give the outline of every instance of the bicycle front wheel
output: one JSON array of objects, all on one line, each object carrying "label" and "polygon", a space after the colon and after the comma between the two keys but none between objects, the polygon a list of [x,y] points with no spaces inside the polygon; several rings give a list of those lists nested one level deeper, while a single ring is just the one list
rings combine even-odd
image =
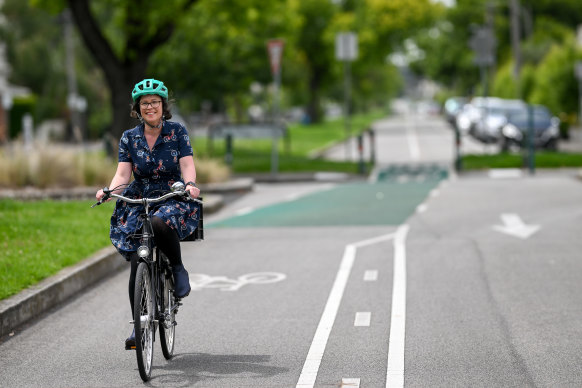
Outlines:
[{"label": "bicycle front wheel", "polygon": [[151,278],[147,264],[142,262],[138,266],[135,283],[134,306],[134,321],[136,341],[136,353],[139,372],[141,377],[144,382],[150,380],[153,357],[153,348],[155,326],[154,317],[154,305]]},{"label": "bicycle front wheel", "polygon": [[176,327],[175,315],[177,311],[177,307],[175,298],[173,294],[174,290],[173,277],[168,273],[163,275],[163,287],[162,291],[163,311],[163,320],[160,320],[159,330],[162,352],[165,358],[169,360],[173,357],[175,336],[175,325]]}]

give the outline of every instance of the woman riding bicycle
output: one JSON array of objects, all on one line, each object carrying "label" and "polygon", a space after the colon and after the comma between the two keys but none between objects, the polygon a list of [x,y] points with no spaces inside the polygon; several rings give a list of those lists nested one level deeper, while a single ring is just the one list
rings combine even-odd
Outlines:
[{"label": "woman riding bicycle", "polygon": [[[176,122],[166,121],[172,117],[168,99],[168,90],[161,81],[153,79],[145,79],[136,84],[131,94],[133,101],[131,116],[139,119],[141,123],[136,127],[125,131],[120,139],[117,171],[109,186],[112,190],[121,187],[113,192],[128,197],[141,198],[169,191],[174,182],[181,181],[186,184],[186,191],[194,198],[199,197],[200,191],[195,185],[196,171],[189,136],[184,126]],[[151,210],[155,243],[170,260],[175,283],[174,295],[178,298],[186,297],[190,292],[189,276],[181,260],[180,241],[192,234],[198,225],[198,217],[199,205],[195,202],[170,199]],[[129,295],[133,318],[134,298],[134,286],[138,262],[136,251],[140,242],[131,236],[141,227],[142,221],[138,216],[140,208],[118,200],[111,218],[110,235],[112,243],[130,264]],[[132,333],[125,343],[127,349],[135,348],[135,333]],[[100,201],[105,194],[101,188],[96,194],[96,198]],[[134,181],[129,184],[133,172]]]}]

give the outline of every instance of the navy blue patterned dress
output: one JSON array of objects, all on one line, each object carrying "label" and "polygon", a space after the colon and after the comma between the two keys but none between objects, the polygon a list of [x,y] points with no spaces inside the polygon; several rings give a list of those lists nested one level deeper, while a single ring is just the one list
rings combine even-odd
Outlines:
[{"label": "navy blue patterned dress", "polygon": [[[132,162],[134,181],[124,190],[123,195],[131,198],[156,197],[169,192],[173,183],[182,180],[179,162],[180,158],[193,154],[188,133],[184,126],[176,122],[164,121],[161,133],[151,151],[144,135],[144,123],[124,132],[119,143],[119,162]],[[142,222],[137,216],[144,210],[142,205],[131,204],[118,200],[111,218],[110,237],[113,244],[122,255],[127,259],[129,253],[136,251],[139,245],[139,240],[131,237],[142,227]],[[161,218],[173,229],[177,232],[180,240],[184,239],[194,232],[198,224],[198,215],[199,205],[195,202],[183,202],[174,198],[152,206],[150,216],[157,216]]]}]

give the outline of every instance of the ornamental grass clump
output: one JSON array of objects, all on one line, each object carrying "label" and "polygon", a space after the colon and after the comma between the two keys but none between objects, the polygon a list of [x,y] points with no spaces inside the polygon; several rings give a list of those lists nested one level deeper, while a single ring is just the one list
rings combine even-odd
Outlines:
[{"label": "ornamental grass clump", "polygon": [[[49,144],[49,145],[26,148],[19,145],[12,145],[0,149],[0,188],[13,188],[33,187],[42,189],[49,188],[66,188],[87,186],[96,187],[103,187],[109,185],[116,171],[117,165],[117,160],[106,156],[103,151],[88,151],[82,148],[73,146]],[[197,183],[223,182],[229,179],[230,171],[226,165],[218,160],[202,158],[195,160],[197,171]]]}]

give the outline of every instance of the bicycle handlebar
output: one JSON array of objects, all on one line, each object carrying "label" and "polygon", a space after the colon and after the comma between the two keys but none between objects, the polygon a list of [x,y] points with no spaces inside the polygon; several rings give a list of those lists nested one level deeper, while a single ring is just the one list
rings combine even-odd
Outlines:
[{"label": "bicycle handlebar", "polygon": [[185,200],[197,202],[203,205],[203,201],[197,198],[192,198],[187,191],[183,190],[179,190],[168,193],[156,198],[145,198],[135,199],[126,197],[118,194],[112,193],[113,192],[105,187],[103,190],[105,194],[100,200],[91,206],[91,208],[102,204],[106,200],[111,197],[116,198],[129,203],[139,204],[143,204],[145,205],[153,203],[164,201],[172,197],[180,196],[184,198]]}]

